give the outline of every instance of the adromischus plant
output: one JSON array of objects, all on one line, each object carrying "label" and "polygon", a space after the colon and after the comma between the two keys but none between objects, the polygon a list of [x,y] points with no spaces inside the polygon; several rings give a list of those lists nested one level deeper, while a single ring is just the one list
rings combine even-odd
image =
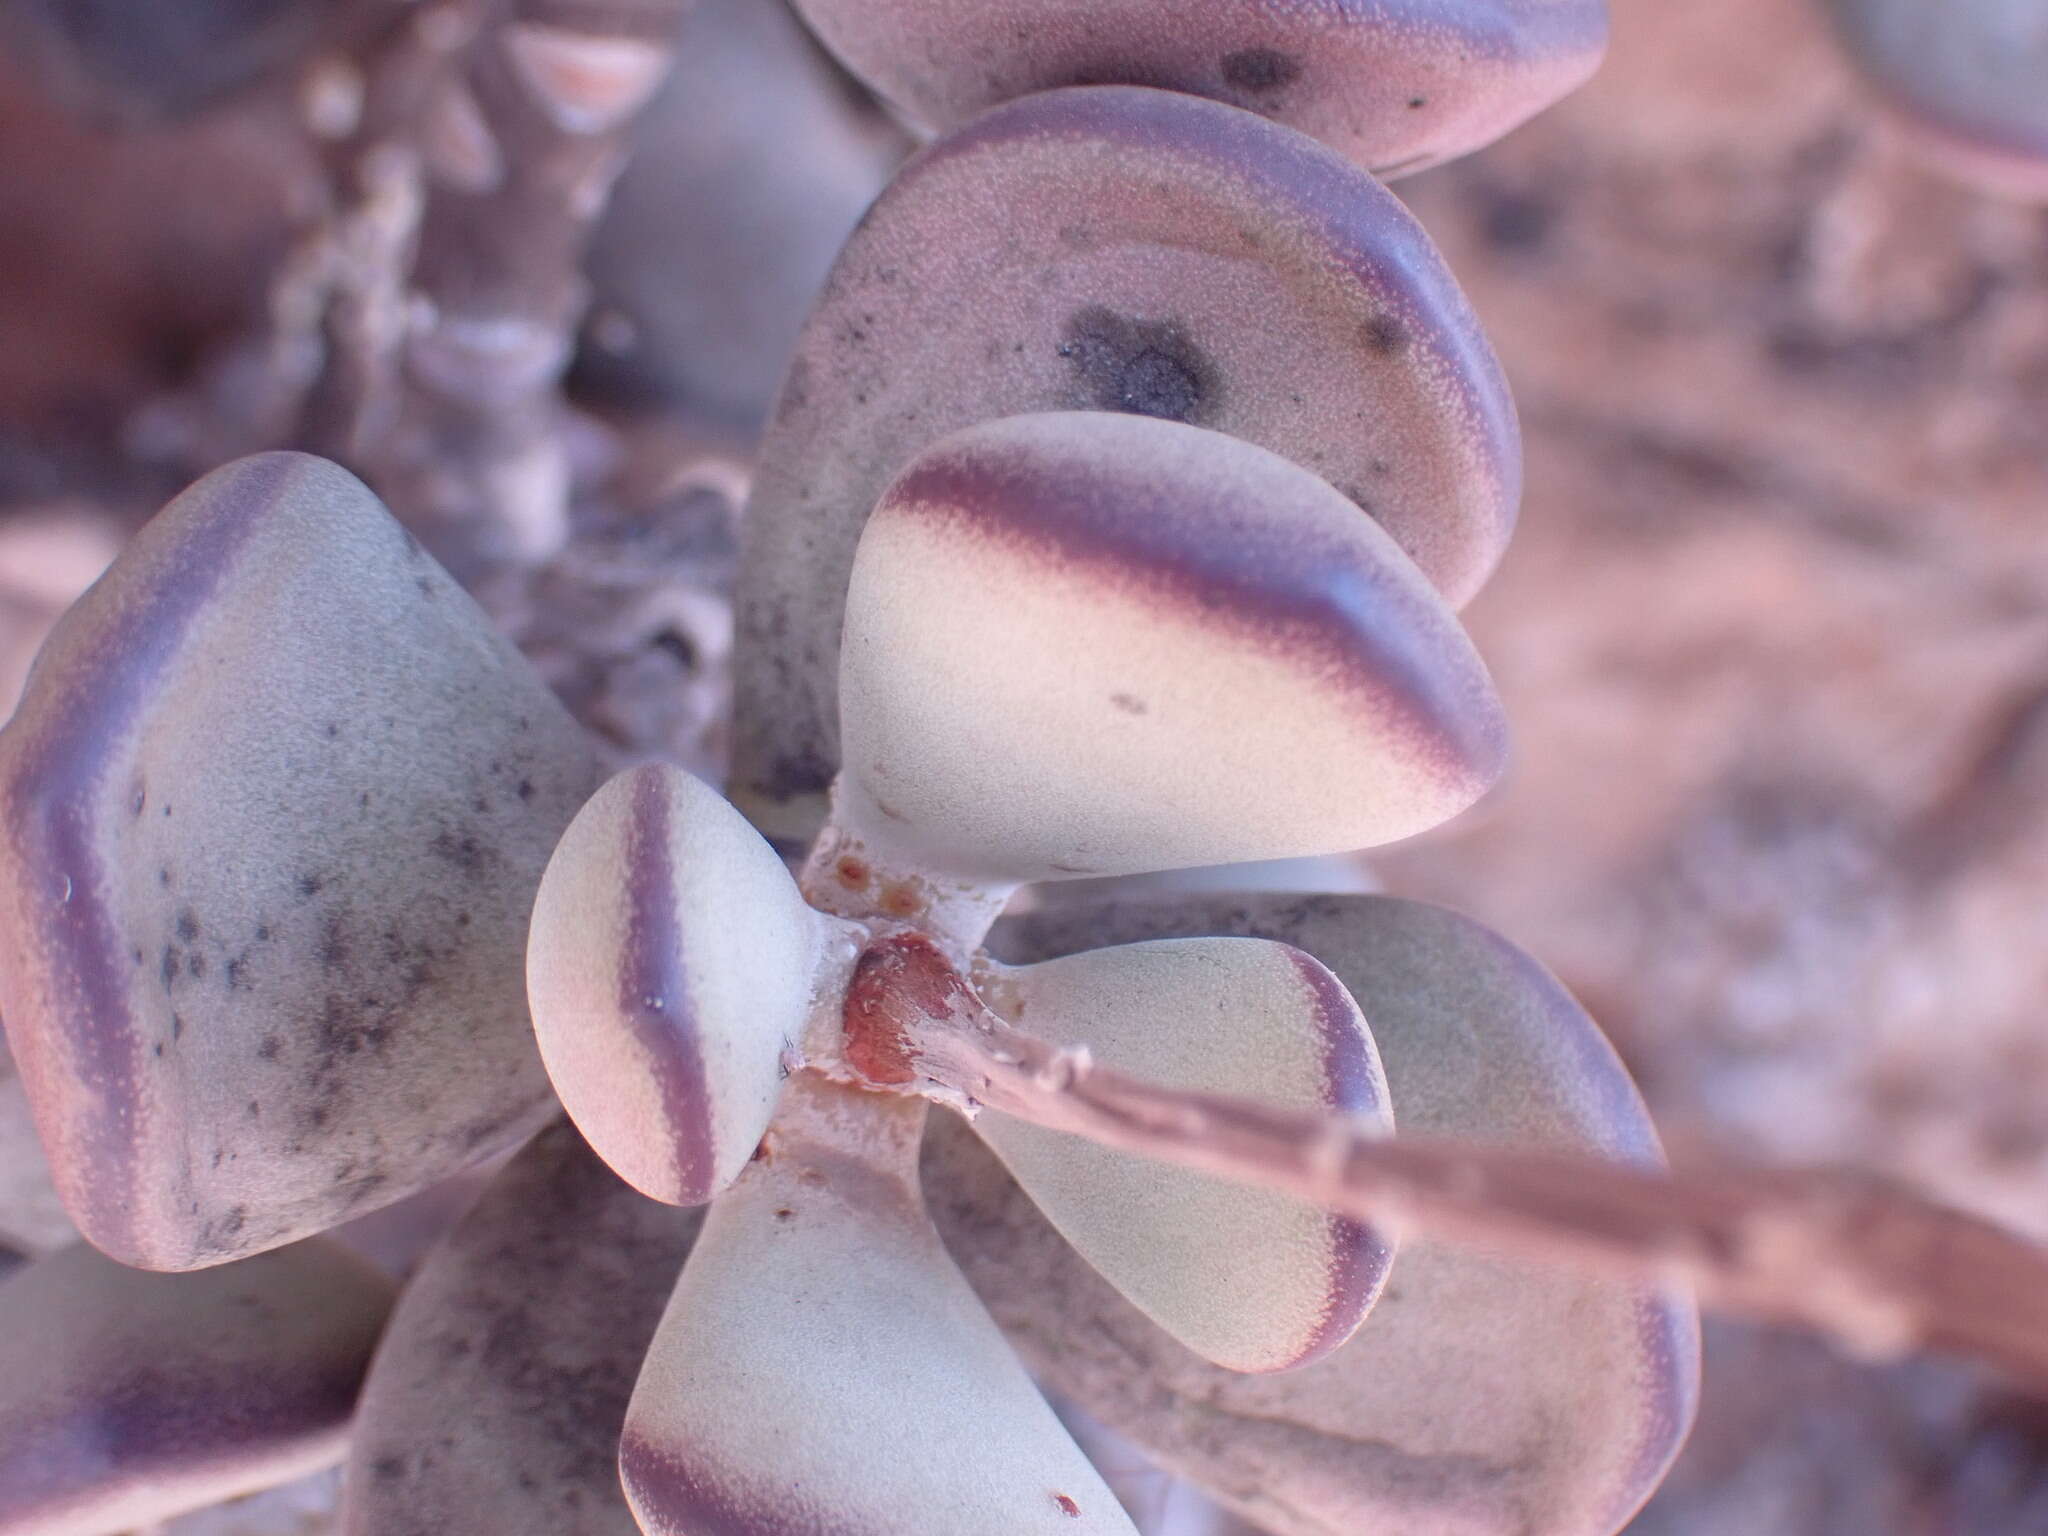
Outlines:
[{"label": "adromischus plant", "polygon": [[[969,1048],[1015,1024],[1174,1087],[1251,1093],[1405,1124],[1654,1158],[1640,1103],[1596,1030],[1539,968],[1463,920],[1391,900],[1068,911],[1000,966],[980,945],[1004,894],[1022,880],[1349,847],[1403,835],[1456,812],[1498,765],[1498,720],[1479,664],[1442,599],[1462,600],[1485,578],[1511,525],[1520,467],[1499,371],[1443,267],[1408,216],[1368,177],[1287,126],[1167,91],[1064,89],[997,108],[926,152],[850,241],[790,369],[749,515],[739,788],[758,826],[802,844],[838,774],[838,811],[801,881],[707,787],[653,766],[593,799],[562,844],[526,935],[542,864],[602,770],[595,747],[359,484],[322,462],[284,455],[231,465],[172,503],[57,630],[0,751],[6,1017],[67,1204],[118,1257],[169,1269],[257,1257],[518,1143],[552,1105],[526,1026],[520,976],[530,969],[547,1066],[591,1141],[648,1193],[686,1200],[720,1191],[700,1236],[694,1218],[638,1197],[557,1126],[532,1142],[408,1289],[379,1348],[355,1434],[351,1530],[627,1531],[613,1452],[649,1531],[1122,1529],[1123,1518],[1008,1351],[927,1220],[917,1183],[924,1094],[1002,1103],[976,1122],[1063,1236],[955,1139],[935,1138],[935,1199],[969,1271],[1028,1340],[1034,1369],[1280,1533],[1394,1520],[1406,1531],[1611,1528],[1645,1495],[1690,1413],[1691,1314],[1654,1288],[1409,1247],[1278,1197],[1144,1162],[1031,1125]],[[1596,51],[1598,6],[1433,7],[1443,25],[1383,27],[1376,59],[1441,73],[1486,17],[1579,17],[1581,65]],[[1501,123],[1564,80],[1549,55],[1462,47]],[[1062,1341],[1019,1295],[1020,1276],[1059,1271],[1092,1336]],[[1410,150],[1362,123],[1344,148],[1382,166]],[[1098,1340],[1118,1337],[1146,1363],[1104,1370]],[[1130,32],[1117,78],[1155,78]],[[0,1532],[49,1531],[47,1510],[0,1518]],[[1080,1251],[1143,1316],[1060,1256]],[[1252,106],[1285,117],[1282,69]]]},{"label": "adromischus plant", "polygon": [[[919,1096],[968,1110],[1024,1190],[1105,1279],[1194,1356],[1239,1372],[1284,1370],[1324,1357],[1350,1337],[1381,1287],[1389,1250],[1366,1230],[1279,1198],[1058,1134],[1030,1094],[957,1066],[948,1047],[1001,1016],[1036,1037],[1178,1087],[1385,1119],[1388,1097],[1366,1025],[1339,980],[1298,948],[1247,937],[1145,943],[1008,968],[977,948],[1004,900],[1022,881],[1331,850],[1405,836],[1469,803],[1499,764],[1499,718],[1482,669],[1448,612],[1386,534],[1318,478],[1238,439],[1140,416],[1058,413],[1005,419],[944,438],[905,468],[867,520],[851,578],[842,662],[845,769],[799,888],[758,835],[705,785],[650,766],[615,779],[570,826],[536,901],[528,979],[543,1055],[572,1116],[595,1148],[644,1192],[682,1203],[719,1194],[657,1334],[625,1425],[621,1469],[643,1530],[907,1529],[1125,1529],[1121,1513],[1058,1429],[946,1258],[918,1195]],[[1613,1519],[1631,1509],[1689,1413],[1689,1323],[1680,1306],[1634,1299],[1623,1348],[1638,1355],[1626,1471],[1571,1518]],[[1618,1069],[1575,1025],[1552,1042],[1607,1085],[1608,1136],[1650,1148]],[[1395,907],[1357,910],[1368,930]],[[1447,1508],[1472,1490],[1438,1487]]]}]

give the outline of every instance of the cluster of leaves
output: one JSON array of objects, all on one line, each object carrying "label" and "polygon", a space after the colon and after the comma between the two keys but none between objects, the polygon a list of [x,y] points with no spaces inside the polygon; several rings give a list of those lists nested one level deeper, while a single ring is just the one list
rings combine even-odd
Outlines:
[{"label": "cluster of leaves", "polygon": [[[56,629],[0,745],[0,1001],[59,1190],[93,1245],[26,1265],[0,1296],[0,1532],[105,1531],[291,1474],[351,1428],[349,1531],[678,1532],[1132,1530],[1021,1364],[1274,1531],[1609,1532],[1629,1517],[1674,1455],[1693,1410],[1696,1346],[1690,1303],[1657,1287],[1410,1242],[1289,1198],[1063,1132],[1059,1096],[1096,1061],[1163,1087],[1325,1115],[1336,1129],[1412,1129],[1656,1163],[1643,1106],[1594,1025],[1540,966],[1464,918],[1391,898],[1065,902],[997,923],[1021,885],[1362,848],[1435,826],[1485,792],[1505,751],[1498,700],[1454,613],[1499,559],[1520,489],[1513,407],[1475,319],[1424,234],[1376,180],[1479,145],[1584,77],[1605,32],[1598,0],[1215,7],[1164,26],[1156,4],[809,4],[819,34],[936,140],[898,176],[845,247],[791,361],[746,516],[734,800],[657,763],[617,774],[471,601],[353,477],[321,459],[273,453],[217,470],[163,510]],[[396,1300],[319,1234],[524,1145]]]}]

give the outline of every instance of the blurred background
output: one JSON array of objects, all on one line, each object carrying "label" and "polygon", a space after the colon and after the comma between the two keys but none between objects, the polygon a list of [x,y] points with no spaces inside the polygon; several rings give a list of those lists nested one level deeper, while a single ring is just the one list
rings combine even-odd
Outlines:
[{"label": "blurred background", "polygon": [[[1610,59],[1592,84],[1491,149],[1398,185],[1470,295],[1511,377],[1527,439],[1528,495],[1507,563],[1467,614],[1518,731],[1511,779],[1472,815],[1373,863],[1385,888],[1467,910],[1544,958],[1602,1020],[1643,1085],[1673,1156],[1874,1168],[2048,1240],[2048,211],[1948,180],[1897,132],[1844,57],[1819,0],[1615,0]],[[0,35],[0,701],[11,700],[44,629],[160,500],[226,456],[289,439],[306,406],[298,293],[334,172],[320,114],[347,110],[350,11],[259,0],[160,8],[16,0]],[[811,291],[908,141],[810,46],[779,0],[699,0],[671,83],[645,118],[582,268],[591,295],[558,425],[572,492],[567,543],[539,566],[473,550],[457,567],[587,722],[617,745],[715,768],[721,751],[727,586],[751,443]],[[1711,1321],[1700,1427],[1631,1536],[2014,1536],[2048,1531],[2048,1411],[1939,1360],[1863,1367],[1808,1339]],[[1159,1536],[1241,1531],[1104,1437],[1091,1441]],[[34,1251],[63,1234],[0,1113],[0,1246]],[[321,1530],[332,1480],[177,1524],[179,1536]]]}]

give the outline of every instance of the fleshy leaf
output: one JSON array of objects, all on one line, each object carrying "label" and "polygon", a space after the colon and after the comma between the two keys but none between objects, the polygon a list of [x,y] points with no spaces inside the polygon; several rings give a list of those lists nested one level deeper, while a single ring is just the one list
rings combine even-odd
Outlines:
[{"label": "fleshy leaf", "polygon": [[[1145,1320],[1076,1257],[968,1131],[936,1126],[925,1168],[934,1214],[972,1282],[1040,1377],[1277,1536],[1342,1536],[1381,1528],[1412,1536],[1604,1536],[1622,1526],[1660,1478],[1689,1426],[1697,1389],[1697,1318],[1689,1303],[1652,1288],[1412,1238],[1405,1240],[1382,1295],[1352,1341],[1323,1360],[1280,1376],[1235,1376],[1194,1357]],[[998,953],[1033,961],[1103,943],[1202,933],[1255,935],[1295,944],[1323,960],[1354,994],[1373,1029],[1403,1132],[1488,1139],[1655,1162],[1659,1153],[1640,1101],[1607,1042],[1567,993],[1531,959],[1475,923],[1437,908],[1379,897],[1205,898],[1045,910],[997,929]]]},{"label": "fleshy leaf", "polygon": [[1999,195],[2048,202],[2048,10],[2023,0],[1826,0],[1842,43],[1907,137],[1957,177]]},{"label": "fleshy leaf", "polygon": [[1386,533],[1313,474],[1242,440],[1176,423],[1108,413],[1051,413],[980,424],[934,444],[896,479],[867,525],[852,573],[841,669],[846,758],[840,817],[861,836],[952,875],[1022,881],[1335,852],[1402,838],[1456,815],[1490,784],[1504,757],[1504,724],[1486,671],[1455,619]]},{"label": "fleshy leaf", "polygon": [[616,1179],[565,1122],[546,1129],[514,1160],[409,1284],[380,1346],[357,1415],[347,1476],[343,1536],[433,1536],[472,1530],[498,1536],[637,1536],[618,1481],[617,1448],[635,1376],[702,1214],[647,1201]]},{"label": "fleshy leaf", "polygon": [[735,799],[772,835],[809,835],[837,761],[838,649],[846,581],[861,528],[887,482],[932,440],[975,422],[1032,411],[1091,408],[1168,417],[1246,438],[1314,470],[1379,521],[1455,606],[1478,589],[1507,541],[1520,489],[1520,444],[1505,382],[1465,300],[1422,230],[1385,189],[1317,143],[1246,112],[1168,92],[1107,86],[1047,93],[1000,108],[933,146],[903,171],[847,243],[787,373],[748,510],[738,605]]},{"label": "fleshy leaf", "polygon": [[150,1268],[192,1268],[263,1250],[397,1199],[527,1134],[551,1102],[524,1013],[519,964],[534,889],[553,841],[599,777],[593,747],[509,644],[352,475],[309,456],[269,453],[210,474],[163,509],[53,631],[0,747],[0,1004],[62,1196],[82,1231],[107,1253]]},{"label": "fleshy leaf", "polygon": [[1119,1506],[1054,1416],[938,1242],[916,1186],[916,1155],[923,1106],[842,1091],[800,1074],[762,1156],[712,1209],[662,1322],[628,1414],[620,1462],[629,1501],[648,1536],[757,1536],[830,1531],[836,1536],[958,1536],[962,1532],[1135,1534]]},{"label": "fleshy leaf", "polygon": [[[1362,1321],[1385,1276],[1391,1249],[1365,1228],[1280,1195],[1188,1172],[984,1110],[973,1124],[1063,1236],[1138,1308],[1200,1356],[1239,1372],[1280,1370],[1318,1359],[1344,1342]],[[1086,1045],[1096,1060],[1166,1086],[1342,1111],[1391,1130],[1384,1079],[1365,1023],[1348,994],[1321,964],[1293,947],[1243,939],[1184,939],[1098,949],[1024,968],[995,968],[977,977],[980,993],[998,1013],[1056,1045]]]},{"label": "fleshy leaf", "polygon": [[647,764],[613,778],[575,819],[548,867],[536,902],[528,955],[528,991],[543,1058],[571,1119],[616,1172],[648,1197],[683,1206],[708,1200],[737,1176],[768,1126],[782,1083],[781,1053],[802,1034],[821,937],[833,920],[811,911],[776,853],[716,791],[678,768]]},{"label": "fleshy leaf", "polygon": [[1405,174],[1484,146],[1585,81],[1604,52],[1607,24],[1605,0],[1346,0],[1313,5],[1227,0],[1187,6],[1152,0],[861,0],[797,0],[798,8],[848,65],[916,123],[948,127],[997,102],[1060,86],[1114,83],[1163,87],[1232,103],[1313,135],[1381,175]]},{"label": "fleshy leaf", "polygon": [[318,1470],[341,1459],[356,1396],[393,1295],[391,1281],[336,1243],[317,1239],[197,1274],[154,1274],[123,1267],[82,1243],[36,1261],[0,1281],[0,1532],[10,1536],[82,1536],[129,1530]]}]

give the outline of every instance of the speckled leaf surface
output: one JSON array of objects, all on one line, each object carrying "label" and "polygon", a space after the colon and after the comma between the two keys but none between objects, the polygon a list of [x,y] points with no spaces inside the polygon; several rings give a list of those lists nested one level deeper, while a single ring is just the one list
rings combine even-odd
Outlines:
[{"label": "speckled leaf surface", "polygon": [[545,1064],[571,1118],[609,1164],[641,1193],[679,1206],[705,1202],[736,1178],[766,1129],[782,1086],[781,1056],[803,1033],[818,948],[833,921],[809,909],[777,854],[714,789],[679,769],[644,764],[612,779],[575,818],[548,866],[536,901],[527,957],[529,999]]},{"label": "speckled leaf surface", "polygon": [[357,1393],[391,1302],[392,1285],[381,1273],[337,1244],[317,1239],[197,1274],[163,1275],[128,1269],[81,1243],[31,1263],[0,1282],[0,1532],[8,1536],[107,1536],[309,1473],[341,1458]]},{"label": "speckled leaf surface", "polygon": [[[1298,1372],[1235,1377],[1196,1358],[1155,1328],[1085,1267],[968,1131],[937,1124],[925,1163],[931,1206],[971,1281],[1042,1378],[1279,1536],[1344,1536],[1382,1528],[1413,1536],[1604,1536],[1621,1527],[1660,1477],[1689,1425],[1696,1394],[1696,1318],[1689,1304],[1650,1289],[1411,1238],[1404,1242],[1381,1297],[1350,1344]],[[1246,934],[1292,942],[1325,961],[1356,997],[1376,1037],[1403,1132],[1493,1138],[1649,1161],[1659,1155],[1639,1100],[1604,1038],[1553,978],[1498,936],[1448,911],[1387,898],[1335,896],[1304,899],[1202,897],[1091,908],[1053,908],[998,928],[997,952],[1032,961],[1097,944],[1200,933]]]},{"label": "speckled leaf surface", "polygon": [[618,1483],[617,1449],[633,1381],[702,1215],[649,1201],[616,1179],[565,1121],[544,1130],[510,1164],[409,1285],[392,1319],[366,1383],[352,1442],[344,1505],[343,1536],[635,1536],[637,1529]]},{"label": "speckled leaf surface", "polygon": [[2030,0],[1824,0],[1846,49],[1904,132],[1935,159],[1963,178],[1997,194],[2048,202],[2048,8]]},{"label": "speckled leaf surface", "polygon": [[1278,4],[1270,0],[1209,0],[1193,7],[1146,0],[797,0],[798,7],[834,51],[914,122],[945,128],[1003,100],[1062,86],[1111,83],[1162,87],[1228,102],[1308,133],[1382,175],[1403,174],[1482,147],[1584,82],[1604,52],[1607,24],[1605,0],[1347,0]]},{"label": "speckled leaf surface", "polygon": [[982,420],[1033,411],[1090,408],[1171,418],[1246,438],[1315,471],[1377,519],[1455,605],[1478,589],[1506,542],[1520,491],[1520,443],[1506,387],[1469,307],[1423,231],[1384,188],[1313,140],[1238,109],[1161,91],[1108,87],[1047,93],[995,110],[929,148],[903,171],[850,239],[804,332],[784,383],[749,506],[737,604],[735,799],[774,835],[808,835],[837,759],[837,655],[846,580],[861,528],[886,483],[936,437]]},{"label": "speckled leaf surface", "polygon": [[[973,1124],[1052,1223],[1126,1298],[1195,1353],[1237,1371],[1273,1371],[1299,1366],[1343,1344],[1364,1317],[1385,1276],[1391,1249],[1362,1226],[1282,1196],[1199,1175],[985,1110]],[[1322,965],[1291,946],[1230,938],[1169,940],[1099,949],[1019,969],[991,966],[976,981],[984,1000],[1010,1021],[1055,1044],[1088,1046],[1095,1060],[1167,1086],[1343,1112],[1391,1131],[1384,1077],[1369,1034],[1353,1000]]]},{"label": "speckled leaf surface", "polygon": [[1316,476],[1263,449],[1217,432],[1149,418],[1098,413],[1043,413],[980,424],[933,444],[890,486],[863,533],[848,592],[840,697],[847,755],[838,814],[867,841],[933,870],[995,882],[1096,875],[1331,852],[1386,842],[1432,827],[1465,809],[1493,781],[1505,757],[1505,724],[1485,668],[1455,618],[1386,533]]},{"label": "speckled leaf surface", "polygon": [[916,1151],[923,1106],[851,1094],[800,1074],[763,1156],[712,1209],[663,1320],[632,1402],[620,1455],[626,1490],[643,1530],[655,1536],[955,1536],[968,1532],[1135,1535],[1126,1516],[1042,1398],[939,1242],[917,1191]]},{"label": "speckled leaf surface", "polygon": [[524,1012],[521,959],[532,894],[555,838],[600,777],[592,746],[509,645],[355,478],[319,459],[273,453],[210,474],[159,514],[53,631],[0,748],[0,1005],[66,1205],[89,1238],[112,1255],[153,1268],[189,1268],[263,1250],[400,1197],[528,1133],[551,1101]]}]

